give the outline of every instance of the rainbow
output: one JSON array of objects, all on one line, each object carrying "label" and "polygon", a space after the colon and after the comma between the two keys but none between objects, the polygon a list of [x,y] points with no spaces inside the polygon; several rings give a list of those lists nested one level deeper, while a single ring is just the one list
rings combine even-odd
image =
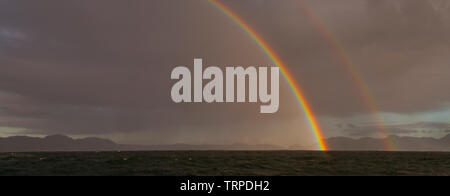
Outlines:
[{"label": "rainbow", "polygon": [[[389,135],[389,131],[384,125],[382,117],[378,113],[378,107],[370,90],[355,64],[350,57],[350,56],[342,45],[338,40],[331,32],[317,14],[302,0],[297,0],[298,4],[309,20],[314,27],[327,42],[329,46],[334,52],[335,57],[344,65],[352,80],[354,84],[356,84],[365,103],[373,115],[373,119],[377,125],[377,129],[384,135],[387,136]],[[393,141],[388,137],[386,141],[385,148],[386,150],[393,151],[396,149]]]},{"label": "rainbow", "polygon": [[289,85],[292,91],[295,95],[308,121],[310,127],[314,134],[318,147],[322,151],[327,151],[328,148],[323,136],[322,131],[310,105],[305,97],[303,92],[286,66],[277,55],[258,33],[257,33],[236,14],[228,7],[217,0],[207,0],[210,4],[219,10],[229,18],[243,30],[247,33],[250,38],[254,41],[271,60],[275,65],[279,67],[282,74],[285,79]]}]

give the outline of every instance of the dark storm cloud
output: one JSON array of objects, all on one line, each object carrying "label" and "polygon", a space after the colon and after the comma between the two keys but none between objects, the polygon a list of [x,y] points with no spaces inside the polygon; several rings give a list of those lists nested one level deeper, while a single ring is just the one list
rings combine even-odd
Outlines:
[{"label": "dark storm cloud", "polygon": [[[175,105],[170,100],[170,87],[175,82],[170,80],[170,72],[176,66],[192,67],[193,59],[197,57],[205,57],[205,66],[261,65],[266,66],[271,64],[250,40],[225,17],[204,1],[135,1],[131,2],[117,1],[90,1],[64,2],[52,0],[38,2],[18,1],[3,1],[0,10],[0,40],[2,44],[0,81],[1,99],[3,99],[0,126],[17,127],[29,129],[33,133],[50,134],[54,133],[75,134],[103,134],[117,132],[133,132],[140,131],[169,132],[182,126],[188,127],[213,125],[218,126],[235,125],[249,122],[266,122],[275,118],[258,114],[258,105],[253,104],[209,105],[197,104]],[[297,112],[288,110],[274,117],[291,116]],[[286,86],[281,90],[287,92]]]},{"label": "dark storm cloud", "polygon": [[[15,0],[2,0],[0,4],[0,91],[0,126],[21,127],[41,133],[96,134],[139,131],[170,131],[184,126],[209,125],[225,127],[230,124],[253,124],[248,129],[267,127],[265,123],[285,119],[298,118],[298,109],[293,107],[295,100],[283,82],[280,112],[273,116],[259,115],[258,105],[247,104],[215,105],[201,104],[177,105],[170,102],[170,89],[173,82],[169,78],[172,68],[182,65],[191,67],[193,58],[204,57],[206,65],[228,66],[235,65],[257,65],[268,66],[270,62],[247,36],[221,13],[202,0],[184,1],[167,0],[137,1],[103,0],[64,1],[50,0],[35,1]],[[317,1],[305,1],[323,21],[347,51],[365,79],[382,111],[400,113],[412,113],[437,110],[450,101],[447,81],[450,76],[450,54],[449,9],[436,9],[430,1],[416,0],[376,1],[346,0],[340,1],[321,0]],[[359,94],[358,85],[354,84],[326,40],[294,0],[280,1],[263,0],[251,1],[231,0],[224,2],[240,15],[266,39],[292,71],[320,116],[343,117],[368,111]]]},{"label": "dark storm cloud", "polygon": [[[436,10],[433,1],[415,0],[399,0],[361,1],[357,0],[331,1],[324,0],[314,1],[303,0],[320,19],[344,49],[371,91],[380,110],[385,112],[404,113],[439,110],[450,101],[450,93],[447,89],[448,83],[446,78],[450,77],[450,66],[448,66],[450,49],[450,10],[449,6],[443,6]],[[295,4],[286,5],[271,1],[266,1],[266,7],[260,10],[272,9],[271,14],[274,19],[261,21],[258,19],[266,16],[267,12],[248,13],[243,9],[239,12],[246,16],[265,36],[287,63],[294,72],[315,107],[321,114],[337,116],[358,114],[368,112],[368,108],[361,95],[360,84],[352,81],[350,73],[346,69],[343,61],[336,56],[336,50],[324,36],[321,29]],[[276,16],[290,16],[280,22]],[[239,1],[234,1],[237,8]]]}]

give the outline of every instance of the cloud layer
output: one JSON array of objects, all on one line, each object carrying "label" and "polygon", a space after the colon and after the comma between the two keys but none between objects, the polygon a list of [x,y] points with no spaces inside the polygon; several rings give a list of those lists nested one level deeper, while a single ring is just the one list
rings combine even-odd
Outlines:
[{"label": "cloud layer", "polygon": [[[210,105],[206,104],[177,105],[170,101],[170,71],[178,65],[191,66],[194,58],[203,57],[207,65],[224,66],[240,65],[267,66],[271,63],[251,40],[231,21],[204,1],[144,0],[129,2],[117,0],[71,1],[44,0],[37,2],[21,0],[6,0],[0,2],[0,126],[25,128],[28,133],[57,134],[105,134],[130,133],[130,140],[144,142],[135,132],[144,132],[159,140],[195,142],[218,141],[224,137],[231,141],[258,137],[262,141],[275,137],[282,142],[293,141],[291,133],[296,133],[299,140],[309,137],[308,128],[294,98],[286,85],[282,83],[280,111],[275,115],[260,115],[257,104]],[[309,1],[304,0],[305,4],[318,16],[346,51],[371,90],[380,111],[404,114],[445,110],[450,98],[448,83],[450,76],[450,32],[449,9],[424,0],[382,0],[372,1],[348,0],[337,2],[331,0]],[[230,0],[225,3],[232,8],[264,37],[287,64],[301,85],[319,117],[341,118],[371,112],[363,101],[358,85],[351,80],[343,62],[336,58],[335,50],[299,5],[298,0],[280,1],[261,0],[247,1]],[[207,134],[204,140],[197,138]]]}]

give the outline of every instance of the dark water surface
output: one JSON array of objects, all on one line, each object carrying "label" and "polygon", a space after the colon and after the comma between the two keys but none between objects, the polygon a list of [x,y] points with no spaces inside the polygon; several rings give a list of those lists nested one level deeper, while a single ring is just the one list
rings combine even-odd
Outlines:
[{"label": "dark water surface", "polygon": [[177,151],[175,152],[77,152],[43,153],[0,153],[0,175],[114,175],[187,176],[198,176],[211,175],[229,176],[240,175],[262,176],[281,175],[286,176],[309,175],[446,175],[450,175],[450,153],[430,152],[326,152],[286,151],[246,152],[228,151],[201,151],[189,152]]}]

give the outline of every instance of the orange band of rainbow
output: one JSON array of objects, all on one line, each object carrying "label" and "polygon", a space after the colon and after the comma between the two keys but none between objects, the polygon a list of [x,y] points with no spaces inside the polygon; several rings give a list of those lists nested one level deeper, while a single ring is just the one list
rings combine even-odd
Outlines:
[{"label": "orange band of rainbow", "polygon": [[251,37],[255,42],[262,50],[271,60],[275,65],[279,67],[282,74],[289,85],[292,91],[295,95],[303,111],[314,134],[319,149],[327,152],[328,148],[325,141],[323,137],[322,131],[316,118],[299,85],[295,81],[294,77],[292,76],[288,69],[278,56],[260,36],[259,34],[258,34],[236,14],[226,6],[220,2],[216,0],[207,0],[210,4],[219,10],[227,16]]},{"label": "orange band of rainbow", "polygon": [[[373,115],[373,119],[377,125],[377,128],[383,135],[388,136],[390,131],[384,126],[383,118],[378,114],[378,107],[376,103],[372,92],[356,66],[352,59],[348,53],[336,37],[327,26],[325,23],[304,0],[297,0],[298,5],[309,20],[312,25],[315,29],[325,40],[337,59],[344,67],[347,71],[353,82],[359,90],[361,96],[367,107]],[[385,144],[385,149],[389,151],[395,151],[395,143],[388,137]]]}]

